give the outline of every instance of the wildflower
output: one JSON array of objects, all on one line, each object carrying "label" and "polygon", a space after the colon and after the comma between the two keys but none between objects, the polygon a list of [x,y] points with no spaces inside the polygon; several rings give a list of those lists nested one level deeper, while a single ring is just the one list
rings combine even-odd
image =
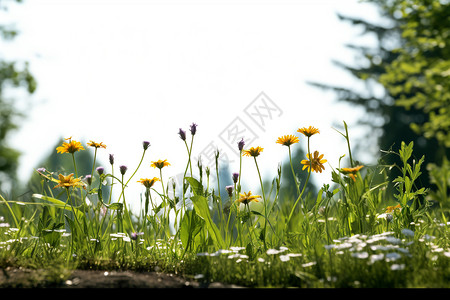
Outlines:
[{"label": "wildflower", "polygon": [[120,172],[123,176],[125,174],[127,170],[127,166],[123,165],[122,164],[119,168],[120,170]]},{"label": "wildflower", "polygon": [[190,125],[190,130],[192,135],[195,135],[196,131],[196,129],[198,125],[194,123],[192,123],[191,127]]},{"label": "wildflower", "polygon": [[242,151],[245,144],[244,140],[243,139],[242,137],[241,141],[238,142],[238,147],[239,151]]},{"label": "wildflower", "polygon": [[396,210],[402,211],[401,210],[402,208],[400,204],[399,204],[395,206],[387,206],[386,209],[386,213],[390,213],[388,214],[392,213]]},{"label": "wildflower", "polygon": [[142,183],[145,187],[149,189],[150,188],[153,186],[156,181],[159,181],[159,178],[155,177],[151,179],[146,178],[142,178],[138,181],[136,182]]},{"label": "wildflower", "polygon": [[171,164],[166,161],[168,160],[159,160],[157,161],[152,161],[151,167],[152,165],[152,167],[161,169],[166,166],[168,166]]},{"label": "wildflower", "polygon": [[143,149],[146,150],[147,150],[150,145],[150,142],[148,141],[143,141]]},{"label": "wildflower", "polygon": [[70,187],[85,187],[83,181],[82,183],[81,178],[73,178],[71,177],[75,174],[72,173],[67,176],[65,176],[61,174],[59,174],[59,180],[57,179],[53,180],[58,183],[54,188],[60,187],[64,187],[68,189]]},{"label": "wildflower", "polygon": [[106,145],[105,145],[101,142],[99,143],[93,142],[91,139],[90,142],[86,144],[89,146],[96,148],[101,148],[99,147],[106,149]]},{"label": "wildflower", "polygon": [[74,140],[74,141],[71,140],[71,136],[70,138],[65,139],[70,141],[68,142],[62,142],[64,143],[60,146],[56,148],[58,154],[59,153],[70,153],[72,154],[78,151],[85,150],[81,144],[80,142]]},{"label": "wildflower", "polygon": [[247,150],[243,150],[243,155],[246,156],[251,156],[255,157],[259,156],[259,155],[263,150],[263,148],[259,147],[251,147],[251,148]]},{"label": "wildflower", "polygon": [[114,163],[114,154],[109,154],[109,161],[112,166]]},{"label": "wildflower", "polygon": [[186,139],[186,132],[184,131],[180,128],[178,134],[179,134],[181,139],[185,141]]},{"label": "wildflower", "polygon": [[130,234],[130,238],[133,240],[137,240],[138,236],[145,234],[142,232],[133,232]]},{"label": "wildflower", "polygon": [[232,179],[234,183],[237,183],[239,177],[239,173],[235,172],[237,173],[232,173]]},{"label": "wildflower", "polygon": [[356,173],[359,172],[360,169],[364,167],[361,165],[360,165],[352,168],[346,168],[338,169],[340,172],[350,177],[354,181],[356,181]]},{"label": "wildflower", "polygon": [[308,137],[310,137],[315,134],[320,132],[317,128],[310,126],[307,129],[306,127],[300,128],[296,131],[299,132],[303,134]]},{"label": "wildflower", "polygon": [[99,175],[102,175],[104,172],[104,168],[100,166],[101,167],[97,167],[96,170]]},{"label": "wildflower", "polygon": [[239,202],[247,205],[248,204],[252,201],[259,202],[257,199],[262,197],[258,195],[251,195],[251,191],[247,192],[249,193],[240,194],[240,198],[235,201],[237,201]]},{"label": "wildflower", "polygon": [[228,193],[229,197],[232,197],[233,190],[233,186],[231,185],[229,185],[225,187]]},{"label": "wildflower", "polygon": [[46,171],[47,170],[43,167],[39,168],[37,170],[38,173],[45,173]]},{"label": "wildflower", "polygon": [[91,175],[87,175],[86,174],[85,179],[89,186],[90,185],[92,184],[92,176]]},{"label": "wildflower", "polygon": [[323,163],[327,162],[327,160],[326,159],[322,159],[324,155],[324,154],[319,155],[319,151],[315,151],[313,156],[311,157],[309,153],[305,156],[309,159],[307,160],[302,160],[300,163],[304,165],[302,170],[308,168],[308,171],[310,171],[310,168],[317,173],[317,172],[321,173],[325,168],[324,169]]},{"label": "wildflower", "polygon": [[293,135],[285,135],[283,136],[278,138],[276,142],[277,143],[282,145],[289,146],[295,143],[298,143],[299,141],[298,137],[297,137]]}]

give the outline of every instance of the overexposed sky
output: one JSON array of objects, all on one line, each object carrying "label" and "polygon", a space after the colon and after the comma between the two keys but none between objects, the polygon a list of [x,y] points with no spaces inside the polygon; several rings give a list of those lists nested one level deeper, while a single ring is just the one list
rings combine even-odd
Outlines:
[{"label": "overexposed sky", "polygon": [[[114,153],[117,166],[124,163],[131,171],[138,165],[142,152],[142,141],[147,140],[151,143],[142,167],[135,178],[160,176],[158,171],[149,167],[151,160],[166,159],[172,164],[162,172],[169,177],[184,172],[187,156],[185,146],[177,134],[180,127],[188,132],[192,121],[198,124],[193,153],[194,159],[201,155],[205,164],[210,147],[218,147],[230,160],[230,172],[238,171],[238,158],[234,152],[236,135],[252,136],[251,146],[261,146],[265,151],[257,158],[264,177],[275,177],[278,163],[288,158],[287,148],[275,143],[278,136],[297,133],[297,128],[312,125],[322,131],[311,140],[311,150],[319,150],[334,168],[340,156],[347,153],[346,141],[331,127],[345,119],[351,127],[361,111],[335,102],[335,95],[307,85],[306,80],[348,86],[358,86],[347,73],[332,64],[332,59],[352,64],[355,55],[344,44],[366,40],[359,37],[360,30],[337,19],[337,13],[376,20],[378,14],[374,7],[356,0],[240,1],[124,1],[27,0],[22,4],[12,4],[4,19],[16,24],[21,34],[11,43],[2,43],[4,58],[29,60],[31,70],[38,83],[38,89],[32,97],[32,107],[20,129],[11,139],[11,145],[22,151],[20,174],[30,174],[44,156],[48,155],[59,138],[72,136],[74,140],[103,142],[108,148],[99,150],[99,158],[108,170],[108,153]],[[244,188],[257,189],[259,183],[253,159],[244,158]],[[330,168],[326,166],[326,173],[314,176],[319,186],[330,181]],[[139,184],[132,184],[137,194],[142,190]],[[306,147],[306,139],[300,137],[301,144]],[[354,127],[354,135],[362,134]]]}]

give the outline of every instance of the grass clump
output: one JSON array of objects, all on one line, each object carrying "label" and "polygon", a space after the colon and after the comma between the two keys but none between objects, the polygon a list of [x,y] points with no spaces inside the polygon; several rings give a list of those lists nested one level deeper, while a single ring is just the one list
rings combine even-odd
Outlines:
[{"label": "grass clump", "polygon": [[[271,185],[264,184],[257,160],[265,159],[262,146],[244,149],[245,141],[241,140],[237,146],[240,153],[239,172],[230,174],[234,184],[223,188],[216,179],[217,187],[210,184],[211,170],[198,165],[199,177],[193,175],[191,157],[197,123],[190,126],[191,139],[188,143],[186,132],[181,129],[178,134],[185,145],[188,159],[180,188],[163,182],[163,172],[169,172],[170,162],[156,158],[151,165],[158,172],[147,178],[134,178],[151,143],[144,141],[142,157],[134,171],[123,165],[116,168],[113,155],[109,154],[110,170],[95,165],[98,150],[107,146],[91,141],[86,145],[95,149],[91,174],[78,176],[76,160],[77,151],[86,151],[80,142],[69,139],[56,149],[62,155],[70,155],[73,162],[73,174],[57,174],[42,168],[37,170],[41,180],[41,189],[25,202],[0,197],[0,263],[3,270],[12,266],[46,270],[45,279],[59,284],[66,276],[67,271],[72,269],[158,271],[180,274],[205,282],[219,281],[250,287],[299,287],[303,288],[376,287],[449,287],[450,265],[448,206],[448,199],[438,197],[445,194],[441,187],[437,193],[431,193],[434,203],[429,200],[428,189],[417,185],[425,159],[413,160],[413,143],[402,143],[400,149],[384,153],[399,156],[400,165],[384,165],[381,160],[377,165],[367,166],[353,159],[347,125],[344,121],[345,133],[339,132],[347,141],[349,160],[341,167],[345,154],[339,160],[339,166],[331,167],[332,183],[324,184],[316,195],[305,194],[310,177],[325,170],[327,159],[317,150],[311,151],[312,139],[321,131],[311,126],[297,129],[305,137],[308,152],[304,161],[292,162],[291,149],[303,140],[293,135],[280,136],[275,142],[287,148],[295,186],[294,195],[278,196],[282,185],[280,165]],[[242,159],[253,159],[260,181],[259,191],[242,191]],[[133,183],[143,185],[143,204],[136,216],[127,205],[126,190]],[[306,182],[300,182],[294,174],[293,163],[302,164],[307,175]],[[387,176],[392,168],[399,168],[401,175],[390,183]],[[113,191],[118,190],[119,198],[113,199]],[[103,196],[105,191],[110,192],[106,200]],[[216,171],[219,156],[216,152]]]}]

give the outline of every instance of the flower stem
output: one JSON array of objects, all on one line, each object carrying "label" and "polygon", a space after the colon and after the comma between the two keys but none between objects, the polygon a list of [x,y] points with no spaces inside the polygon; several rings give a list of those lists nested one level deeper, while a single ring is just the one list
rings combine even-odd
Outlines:
[{"label": "flower stem", "polygon": [[295,173],[292,163],[291,155],[291,151],[290,146],[288,146],[289,152],[289,157],[291,169],[293,175],[293,179],[294,179],[298,195],[300,195],[299,183],[298,183]]},{"label": "flower stem", "polygon": [[307,184],[309,180],[312,168],[312,161],[310,152],[310,148],[309,137],[308,138],[308,155],[310,162],[309,170],[308,171],[308,175],[304,185],[302,191],[293,206],[287,220],[286,225],[289,223],[295,209],[295,208],[299,201],[301,199],[304,192]]},{"label": "flower stem", "polygon": [[264,212],[265,216],[264,221],[264,235],[263,233],[264,239],[264,245],[265,249],[267,249],[266,242],[266,236],[267,220],[268,216],[267,215],[267,205],[265,195],[264,188],[259,168],[257,162],[255,155],[254,158],[255,163],[258,173],[261,187],[264,204]]}]

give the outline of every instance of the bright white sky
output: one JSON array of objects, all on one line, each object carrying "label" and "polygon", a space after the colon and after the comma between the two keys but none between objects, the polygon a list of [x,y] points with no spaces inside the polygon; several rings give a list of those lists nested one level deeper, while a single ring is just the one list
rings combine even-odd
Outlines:
[{"label": "bright white sky", "polygon": [[[238,171],[238,158],[220,136],[223,131],[232,128],[236,117],[243,122],[237,130],[252,128],[255,139],[249,146],[261,146],[265,151],[257,158],[264,177],[274,178],[278,163],[288,158],[287,148],[275,143],[278,136],[297,133],[297,128],[312,125],[322,132],[311,139],[311,151],[319,150],[333,167],[337,167],[339,156],[347,153],[346,141],[331,127],[345,120],[351,127],[360,111],[335,102],[335,96],[305,84],[307,80],[349,86],[356,85],[347,73],[332,64],[333,59],[348,63],[354,63],[354,53],[345,47],[346,43],[365,41],[359,36],[360,30],[338,20],[336,12],[375,20],[379,14],[372,5],[360,3],[356,0],[240,1],[130,1],[30,0],[18,5],[12,4],[4,20],[15,22],[21,34],[1,52],[7,57],[29,60],[31,70],[39,85],[31,102],[33,106],[21,128],[11,140],[11,144],[23,152],[19,172],[27,178],[43,157],[48,155],[59,138],[72,136],[74,140],[103,142],[108,148],[99,150],[99,158],[109,169],[108,154],[114,153],[117,166],[124,164],[132,171],[138,165],[142,152],[142,141],[147,140],[152,144],[136,178],[160,176],[158,170],[149,167],[152,160],[166,159],[172,164],[162,172],[169,177],[184,172],[187,156],[185,146],[177,134],[180,127],[187,131],[192,121],[198,124],[193,153],[195,158],[213,142],[231,159],[230,172]],[[244,188],[257,190],[259,183],[253,159],[244,158]],[[258,127],[247,113],[259,105],[260,114],[266,114],[264,127]],[[263,91],[273,109],[271,119],[257,98]],[[318,185],[330,182],[330,166],[323,175],[313,174]],[[352,135],[361,135],[359,129],[350,127]],[[300,136],[301,144],[306,147],[306,138]],[[133,186],[138,192],[142,189],[137,182]]]}]

